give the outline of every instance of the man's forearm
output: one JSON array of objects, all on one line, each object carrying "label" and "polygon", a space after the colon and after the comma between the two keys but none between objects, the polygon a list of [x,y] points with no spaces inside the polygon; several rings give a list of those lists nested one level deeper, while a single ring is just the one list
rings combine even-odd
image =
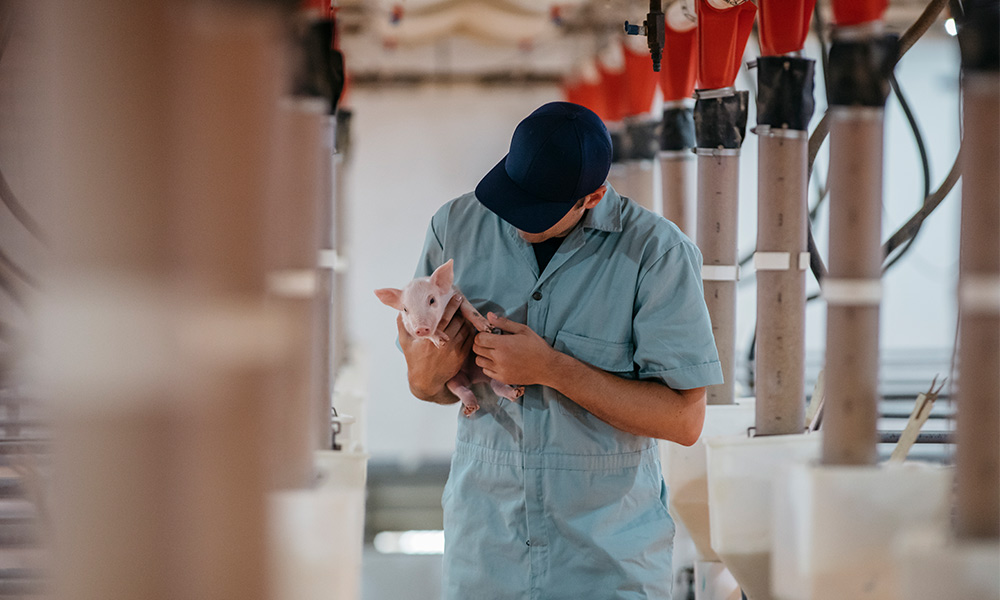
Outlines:
[{"label": "man's forearm", "polygon": [[659,382],[624,379],[594,367],[562,353],[555,352],[544,386],[552,387],[602,420],[615,427],[630,433],[673,441],[685,445],[690,445],[697,441],[703,425],[705,400],[704,389],[677,391]]}]

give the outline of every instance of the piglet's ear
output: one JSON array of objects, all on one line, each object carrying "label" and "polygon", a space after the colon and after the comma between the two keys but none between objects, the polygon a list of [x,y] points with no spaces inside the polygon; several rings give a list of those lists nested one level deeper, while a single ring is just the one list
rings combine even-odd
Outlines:
[{"label": "piglet's ear", "polygon": [[453,260],[449,259],[448,261],[436,269],[430,277],[431,284],[433,284],[443,291],[447,291],[451,289],[453,284]]},{"label": "piglet's ear", "polygon": [[403,305],[401,301],[401,290],[392,288],[384,288],[375,290],[376,295],[382,303],[395,309],[402,311],[403,309]]}]

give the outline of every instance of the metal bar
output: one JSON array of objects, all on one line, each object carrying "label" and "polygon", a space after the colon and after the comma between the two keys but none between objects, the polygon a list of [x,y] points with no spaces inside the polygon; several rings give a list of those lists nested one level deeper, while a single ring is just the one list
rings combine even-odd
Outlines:
[{"label": "metal bar", "polygon": [[[1000,536],[1000,467],[1000,365],[1000,179],[997,169],[1000,158],[997,132],[1000,128],[997,106],[1000,101],[1000,76],[994,71],[966,71],[963,76],[964,142],[968,151],[963,153],[963,175],[961,221],[959,282],[960,344],[958,350],[959,382],[957,394],[956,506],[955,529],[958,538],[997,540]],[[977,287],[984,289],[982,294],[969,293]]]},{"label": "metal bar", "polygon": [[695,224],[696,214],[694,185],[696,176],[694,154],[688,150],[682,155],[665,155],[661,153],[659,158],[661,175],[663,215],[678,226],[684,234],[693,240],[695,239]]},{"label": "metal bar", "polygon": [[[833,107],[830,140],[830,245],[829,278],[848,280],[879,281],[881,274],[881,213],[883,130],[882,111],[878,109],[852,109]],[[866,297],[852,303],[849,298],[827,307],[826,374],[828,387],[824,420],[823,463],[830,465],[867,465],[876,463],[876,430],[878,395],[879,334],[879,303],[871,304]]]},{"label": "metal bar", "polygon": [[757,347],[755,357],[756,435],[775,435],[801,433],[805,424],[805,376],[804,363],[805,341],[805,270],[800,267],[800,256],[806,251],[807,139],[760,135],[758,171],[758,219],[757,252],[776,252],[784,257],[783,268],[757,270]]},{"label": "metal bar", "polygon": [[[721,156],[699,155],[697,159],[697,238],[705,266],[735,266],[738,260],[737,249],[738,200],[739,180],[739,156]],[[704,296],[711,317],[712,327],[725,381],[721,384],[709,386],[707,390],[708,404],[734,404],[736,290],[737,282],[734,278],[728,281],[704,280]]]}]

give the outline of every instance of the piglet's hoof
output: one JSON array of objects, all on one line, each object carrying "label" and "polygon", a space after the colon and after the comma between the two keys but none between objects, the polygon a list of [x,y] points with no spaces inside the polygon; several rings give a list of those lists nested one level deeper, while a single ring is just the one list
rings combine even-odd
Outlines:
[{"label": "piglet's hoof", "polygon": [[513,386],[512,385],[514,398],[519,398],[523,396],[525,388],[521,385],[517,385]]},{"label": "piglet's hoof", "polygon": [[463,415],[468,418],[472,416],[480,407],[477,405],[473,406],[463,405]]},{"label": "piglet's hoof", "polygon": [[472,324],[477,331],[488,333],[492,333],[492,328],[484,317],[480,317],[472,320]]}]

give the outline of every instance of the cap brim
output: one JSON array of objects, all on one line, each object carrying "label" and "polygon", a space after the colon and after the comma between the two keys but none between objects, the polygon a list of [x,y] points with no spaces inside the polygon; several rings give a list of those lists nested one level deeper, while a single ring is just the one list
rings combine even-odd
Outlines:
[{"label": "cap brim", "polygon": [[573,207],[578,199],[566,201],[554,201],[538,198],[526,193],[510,179],[505,168],[506,156],[484,176],[475,189],[476,198],[487,208],[518,229],[527,233],[540,233],[546,231],[560,221]]}]

